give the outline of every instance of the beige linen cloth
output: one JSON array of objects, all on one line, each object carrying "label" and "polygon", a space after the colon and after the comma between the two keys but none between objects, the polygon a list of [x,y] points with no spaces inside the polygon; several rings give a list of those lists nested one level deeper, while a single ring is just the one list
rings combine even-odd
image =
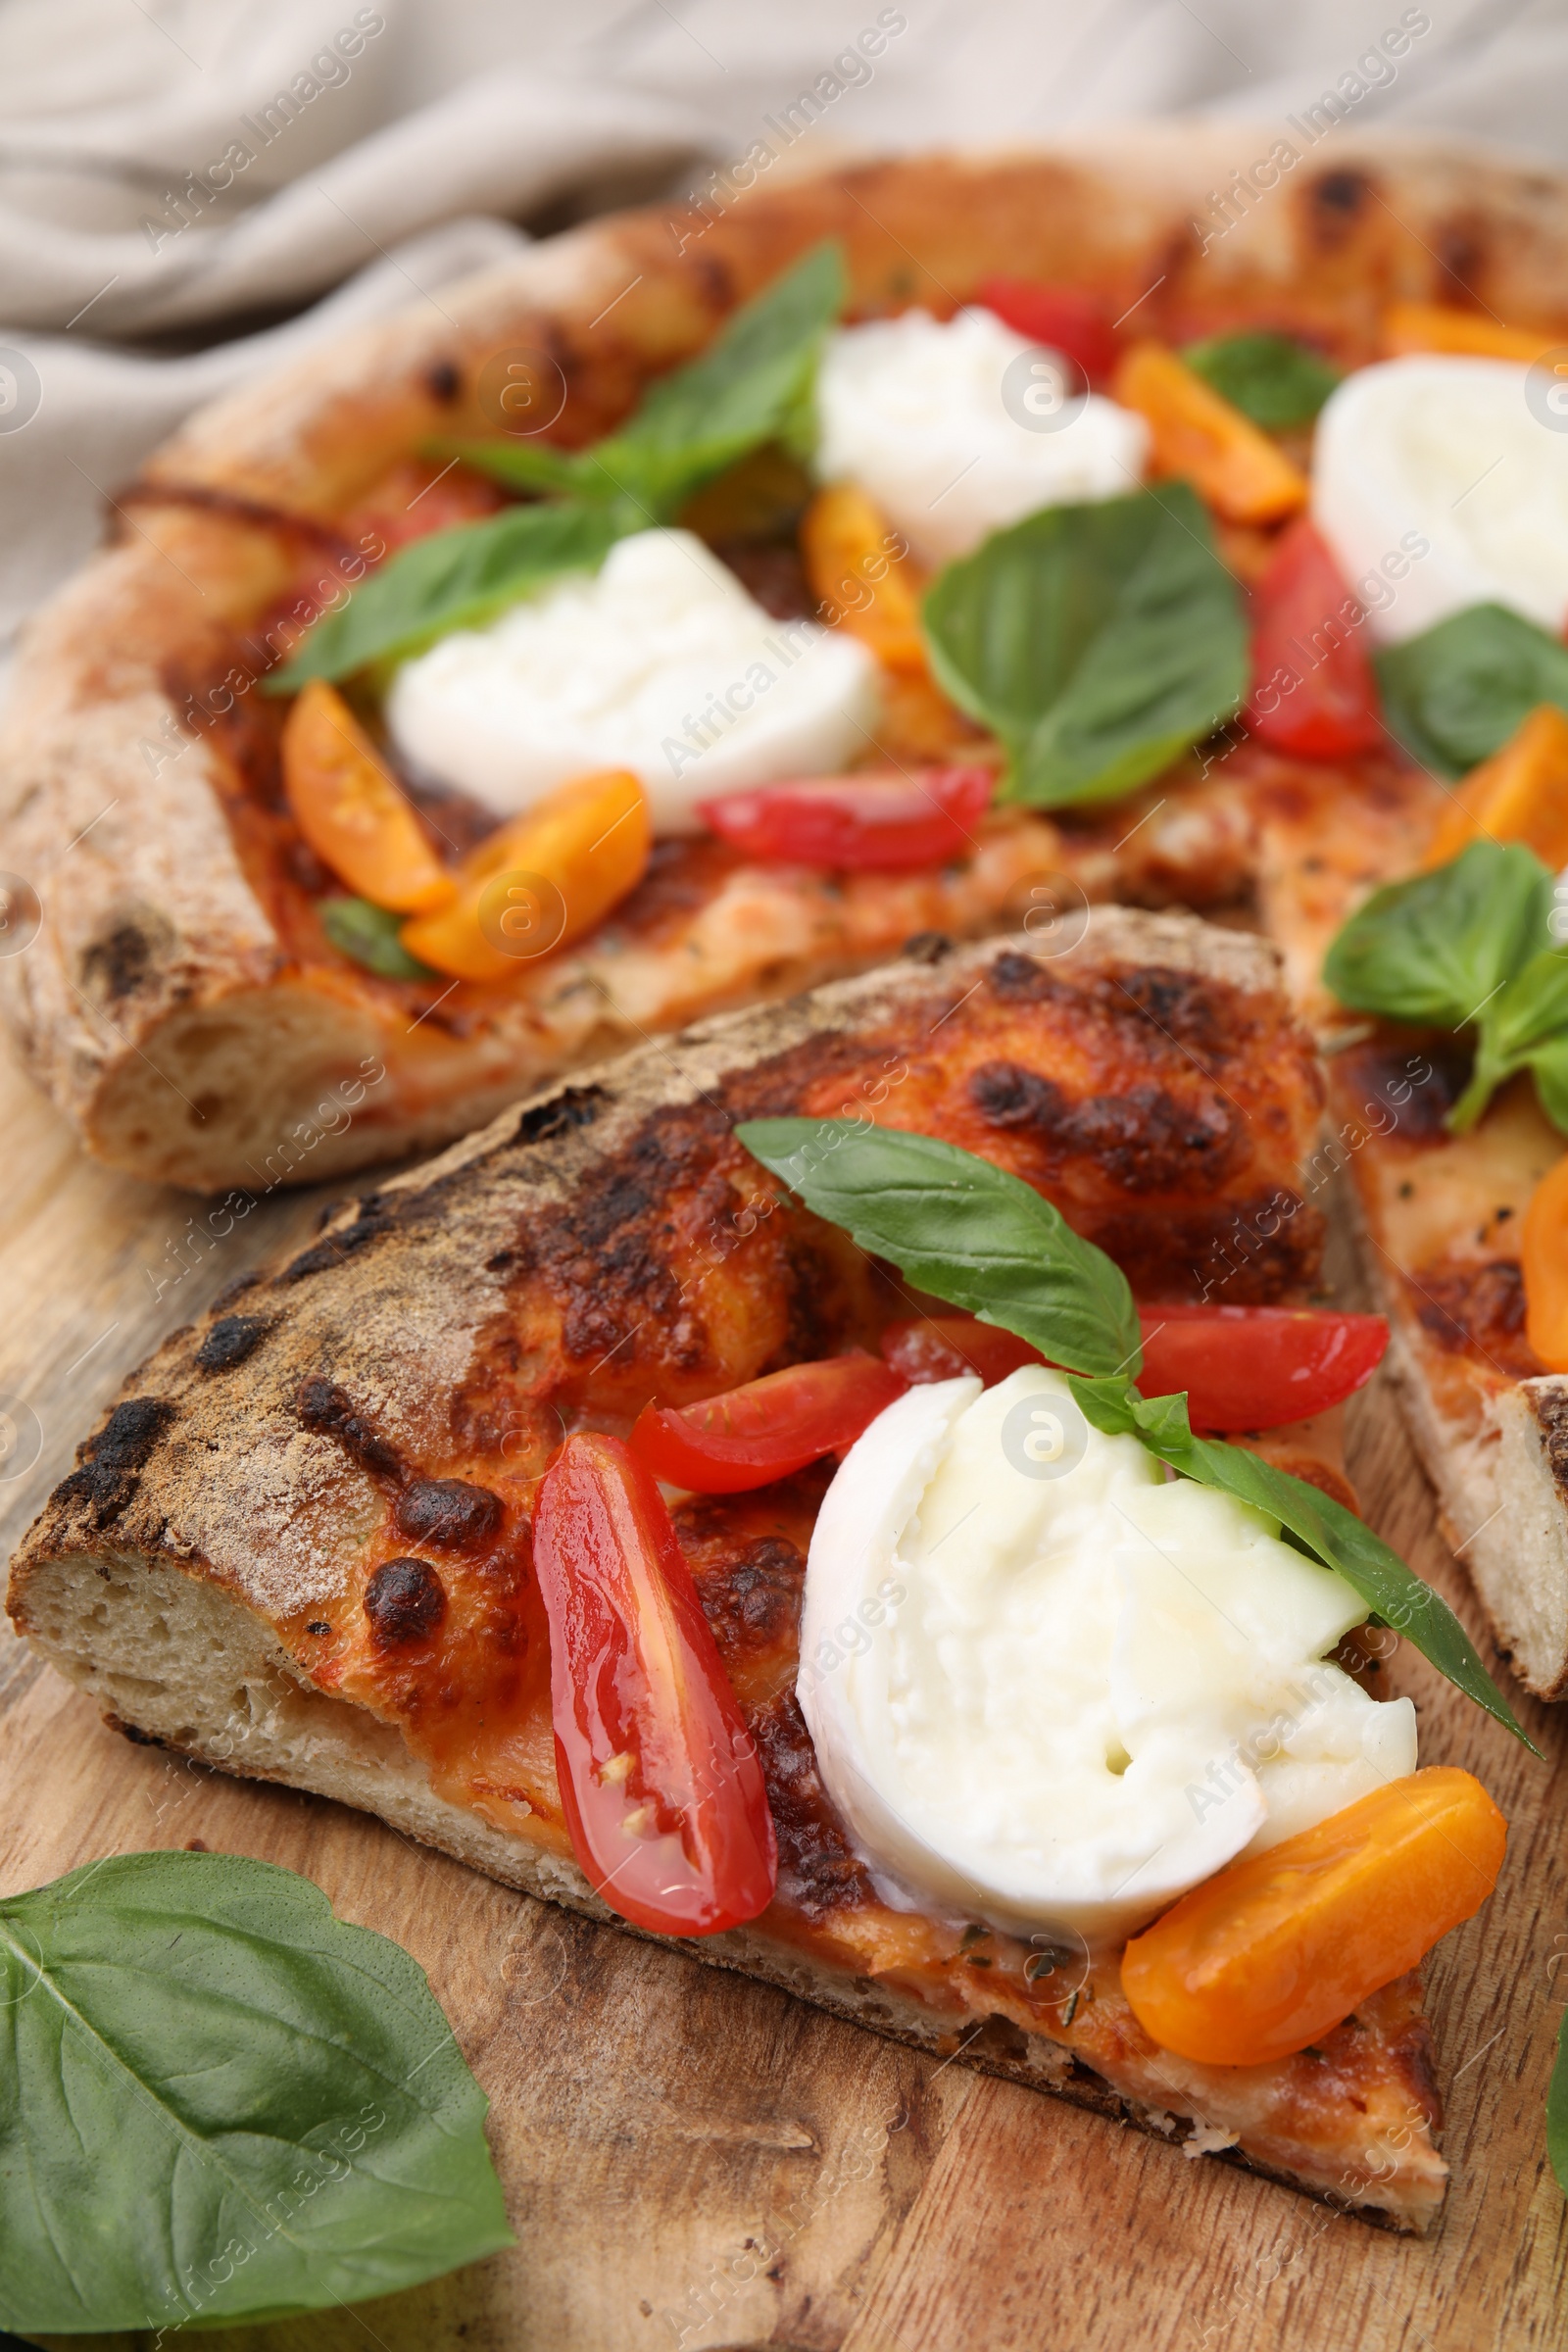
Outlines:
[{"label": "beige linen cloth", "polygon": [[[703,168],[747,154],[768,121],[787,125],[791,168],[850,152],[1021,140],[1177,112],[1275,121],[1352,79],[1354,123],[1452,129],[1568,163],[1568,1],[1309,0],[0,0],[0,643],[97,540],[107,496],[187,411],[340,327],[422,298],[560,220],[695,181]],[[1401,24],[1411,34],[1391,63],[1384,37]]]}]

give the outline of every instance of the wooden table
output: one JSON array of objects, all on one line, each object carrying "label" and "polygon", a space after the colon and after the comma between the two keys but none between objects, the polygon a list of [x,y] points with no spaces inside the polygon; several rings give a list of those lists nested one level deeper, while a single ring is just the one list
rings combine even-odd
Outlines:
[{"label": "wooden table", "polygon": [[[1543,2103],[1560,2013],[1553,1956],[1568,1953],[1562,1805],[1568,1712],[1520,1707],[1549,1762],[1539,1765],[1404,1650],[1394,1675],[1421,1708],[1423,1755],[1478,1770],[1511,1818],[1510,1852],[1499,1891],[1483,1915],[1445,1942],[1429,1973],[1454,2181],[1439,2234],[1425,2243],[1395,2238],[1206,2157],[1196,2160],[1053,2099],[902,2049],[770,1990],[533,1904],[337,1805],[226,1780],[110,1735],[87,1703],[7,1635],[0,1658],[0,1888],[20,1890],[106,1853],[202,1843],[288,1864],[321,1885],[342,1915],[396,1936],[423,1965],[492,2103],[490,2132],[518,2241],[514,2251],[395,2300],[226,2335],[235,2352],[1322,2352],[1560,2346],[1568,2339],[1568,2209],[1544,2158]],[[9,1142],[0,1387],[24,1396],[43,1427],[41,1459],[0,1492],[11,1543],[120,1378],[247,1262],[293,1240],[314,1219],[318,1197],[274,1198],[174,1282],[192,1202],[93,1167],[24,1081],[0,1064],[0,1130]],[[1355,1408],[1350,1464],[1371,1518],[1480,1632],[1477,1611],[1446,1546],[1390,1397],[1375,1388]],[[128,2337],[48,2339],[65,2345],[151,2345]]]}]

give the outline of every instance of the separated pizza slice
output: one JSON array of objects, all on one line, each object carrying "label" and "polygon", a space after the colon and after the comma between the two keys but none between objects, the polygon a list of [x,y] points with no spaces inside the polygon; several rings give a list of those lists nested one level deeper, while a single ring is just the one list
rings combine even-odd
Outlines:
[{"label": "separated pizza slice", "polygon": [[[16,1624],[123,1730],[223,1768],[340,1797],[516,1886],[648,1932],[688,1917],[682,1949],[782,1984],[849,2017],[1219,2153],[1404,2230],[1425,2230],[1443,2199],[1440,2114],[1412,1952],[1389,1953],[1336,2006],[1337,1959],[1306,1970],[1320,2023],[1224,2059],[1181,2026],[1160,2039],[1122,1958],[1128,1933],[1250,1870],[1268,1894],[1268,1843],[1468,1775],[1416,1773],[1413,1716],[1341,1641],[1368,1616],[1361,1594],[1259,1513],[1164,1471],[1138,1443],[1081,1423],[1071,1460],[1031,1429],[979,1455],[978,1529],[944,1546],[934,1498],[895,1560],[841,1616],[832,1578],[862,1559],[831,1535],[878,1445],[914,1417],[1070,1410],[1059,1380],[1004,1328],[1048,1260],[1089,1282],[1067,1356],[1104,1375],[1085,1396],[1123,1396],[1097,1315],[1139,1337],[1124,1274],[1144,1303],[1150,1372],[1165,1316],[1235,1221],[1278,1220],[1230,1294],[1252,1308],[1298,1301],[1317,1276],[1324,1223],[1301,1187],[1322,1105],[1318,1064],[1260,942],[1183,919],[1103,910],[1071,953],[1046,959],[1024,939],[939,956],[692,1030],[513,1110],[425,1169],[348,1204],[305,1251],[240,1286],[142,1368],[19,1552],[9,1601]],[[856,1138],[926,1138],[1046,1223],[1001,1285],[992,1323],[964,1322],[802,1201],[742,1147],[735,1123],[786,1118],[850,1164]],[[929,1606],[982,1613],[958,1649],[979,1685],[910,1690],[963,1736],[907,1814],[976,1791],[912,1856],[878,1829],[873,1754],[840,1739],[861,1658],[886,1658],[914,1576]],[[659,1523],[648,1410],[682,1446],[655,1594],[660,1687],[705,1734],[679,1802],[616,1714],[627,1685],[624,1508]],[[1056,1464],[1109,1481],[1080,1542],[1060,1520],[1018,1559],[1055,1582],[1003,1592],[979,1532],[998,1497],[1056,1508]],[[1013,1828],[1064,1787],[1100,1826],[1045,1896],[1012,1886]],[[609,1520],[570,1519],[560,1466],[609,1465]],[[791,1458],[777,1383],[836,1384]],[[840,1470],[810,1459],[855,1435],[845,1396],[878,1417]],[[1249,1356],[1258,1421],[1285,1406]],[[1054,1837],[1037,1829],[1027,1869],[1054,1871]],[[1415,1899],[1372,1907],[1404,1933]],[[1371,1851],[1352,1835],[1316,1873]],[[1028,1757],[1069,1732],[1083,1754]],[[988,1745],[1008,1723],[1025,1762]]]}]

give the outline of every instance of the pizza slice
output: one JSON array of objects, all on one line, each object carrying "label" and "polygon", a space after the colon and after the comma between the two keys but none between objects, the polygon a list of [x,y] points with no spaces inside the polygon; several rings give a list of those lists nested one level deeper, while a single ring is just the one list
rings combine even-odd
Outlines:
[{"label": "pizza slice", "polygon": [[[875,1456],[914,1417],[1070,1407],[1036,1348],[1007,1337],[1008,1299],[1055,1263],[1139,1334],[1123,1273],[1144,1303],[1147,1360],[1216,1240],[1284,1200],[1295,1204],[1232,1290],[1252,1310],[1298,1300],[1317,1276],[1324,1222],[1300,1188],[1321,1106],[1319,1067],[1261,943],[1184,918],[1101,910],[1075,949],[1048,960],[1024,938],[938,955],[695,1029],[540,1096],[424,1168],[344,1205],[291,1261],[244,1280],[142,1367],[19,1551],[8,1601],[17,1626],[133,1738],[358,1805],[513,1886],[650,1933],[686,1921],[681,1949],[769,1980],[883,2033],[1011,2076],[1412,2231],[1428,2227],[1444,2195],[1439,2102],[1417,1979],[1397,1955],[1279,2053],[1224,2062],[1149,2031],[1147,1934],[1125,1939],[1196,1881],[1199,1900],[1264,1820],[1310,1841],[1323,1816],[1458,1783],[1497,1821],[1467,1774],[1417,1773],[1409,1701],[1366,1696],[1358,1592],[1224,1495],[1176,1480],[1129,1439],[1078,1432],[1120,1501],[1051,1593],[993,1598],[958,1648],[997,1705],[966,1696],[954,1773],[1017,1773],[993,1744],[1008,1707],[1085,1732],[1097,1752],[1016,1783],[1023,1810],[1078,1770],[1106,1836],[1048,1899],[1007,1886],[986,1854],[1009,1823],[964,1814],[941,1861],[890,1849],[876,1821],[872,1749],[854,1745],[858,1659],[887,1655],[916,1541],[888,1565],[832,1526],[877,1503]],[[1045,1224],[1002,1284],[992,1322],[957,1318],[796,1198],[742,1147],[735,1124],[783,1118],[818,1138],[926,1139]],[[683,1798],[653,1788],[649,1748],[609,1725],[628,1686],[712,1733],[688,1749]],[[616,1643],[637,1613],[614,1580],[633,1555],[622,1506],[662,1525],[646,1688]],[[995,1491],[1056,1497],[1051,1445],[1027,1456],[994,1431],[979,1461],[981,1526]],[[1072,1614],[1117,1559],[1120,1624],[1145,1660],[1107,1715],[1110,1627]],[[594,1536],[562,1484],[608,1461],[631,1479]],[[646,1463],[650,1415],[674,1445],[672,1528]],[[1016,1664],[1078,1683],[1058,1708],[1027,1703]],[[1182,1599],[1243,1544],[1221,1610]],[[959,1701],[928,1660],[921,1693],[939,1735]],[[1060,1342],[1088,1369],[1114,1375],[1104,1335]],[[1332,1510],[1333,1469],[1291,1491]],[[1259,1420],[1268,1397],[1261,1356],[1244,1364]],[[977,1533],[949,1555],[990,1573]],[[877,1413],[837,1473],[822,1460]],[[1214,1713],[1233,1674],[1250,1695]],[[919,1803],[944,1803],[945,1764]]]}]

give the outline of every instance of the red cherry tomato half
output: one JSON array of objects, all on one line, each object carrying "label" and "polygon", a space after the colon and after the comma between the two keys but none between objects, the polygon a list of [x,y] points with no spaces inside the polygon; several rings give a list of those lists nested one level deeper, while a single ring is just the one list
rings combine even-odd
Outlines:
[{"label": "red cherry tomato half", "polygon": [[1084,291],[999,275],[987,278],[979,288],[978,301],[1030,342],[1049,346],[1076,364],[1093,386],[1102,385],[1114,371],[1121,347],[1100,300]]},{"label": "red cherry tomato half", "polygon": [[1205,1304],[1141,1307],[1145,1366],[1137,1384],[1146,1397],[1188,1392],[1190,1421],[1195,1431],[1215,1435],[1268,1429],[1305,1418],[1343,1400],[1369,1380],[1386,1350],[1388,1322],[1379,1315]]},{"label": "red cherry tomato half", "polygon": [[761,1770],[657,1483],[621,1442],[580,1433],[567,1439],[542,1481],[534,1524],[534,1558],[550,1631],[552,1705],[558,1774],[572,1850],[597,1892],[623,1918],[657,1933],[690,1936],[713,1934],[756,1918],[771,1900],[777,1876],[776,1843]]},{"label": "red cherry tomato half", "polygon": [[795,1366],[687,1408],[645,1407],[632,1432],[630,1445],[639,1458],[656,1477],[700,1494],[744,1492],[770,1483],[853,1443],[878,1414],[904,1392],[906,1382],[863,1350]]},{"label": "red cherry tomato half", "polygon": [[1039,1350],[1019,1337],[970,1317],[956,1314],[923,1317],[892,1324],[882,1332],[880,1344],[885,1362],[909,1386],[930,1384],[968,1374],[978,1374],[986,1388],[995,1385],[1024,1364],[1045,1361]]},{"label": "red cherry tomato half", "polygon": [[1377,748],[1384,735],[1365,612],[1310,520],[1302,515],[1286,529],[1255,591],[1251,685],[1245,716],[1261,741],[1289,754],[1314,760],[1348,756]]},{"label": "red cherry tomato half", "polygon": [[700,804],[698,813],[712,830],[756,860],[853,869],[895,869],[936,864],[974,850],[974,829],[993,797],[997,778],[991,769],[974,766],[921,769],[908,774],[857,774],[795,781],[735,793]]}]

